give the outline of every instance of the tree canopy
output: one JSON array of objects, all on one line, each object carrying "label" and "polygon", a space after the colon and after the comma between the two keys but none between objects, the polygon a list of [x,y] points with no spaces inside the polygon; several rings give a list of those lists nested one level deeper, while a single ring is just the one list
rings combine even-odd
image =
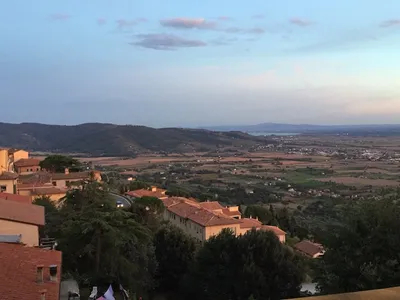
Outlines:
[{"label": "tree canopy", "polygon": [[242,236],[236,237],[230,230],[224,230],[221,234],[208,240],[199,251],[194,265],[189,274],[186,285],[187,298],[216,300],[235,299],[276,299],[286,298],[298,295],[303,277],[303,272],[301,260],[289,247],[281,244],[276,236],[271,232],[251,230]]},{"label": "tree canopy", "polygon": [[51,172],[64,172],[66,168],[70,169],[72,171],[78,171],[81,166],[81,164],[79,160],[73,158],[68,156],[58,155],[50,155],[40,162],[40,167],[47,170]]},{"label": "tree canopy", "polygon": [[60,216],[56,225],[58,236],[59,248],[63,253],[63,268],[65,272],[69,272],[79,276],[86,284],[95,282],[102,279],[117,280],[133,290],[150,290],[153,286],[153,277],[156,266],[151,231],[146,227],[136,221],[133,214],[125,210],[117,208],[114,201],[110,197],[107,187],[96,182],[89,182],[80,189],[71,189],[61,203]]},{"label": "tree canopy", "polygon": [[326,252],[320,262],[315,280],[323,293],[329,293],[348,292],[389,287],[400,284],[400,260],[398,250],[400,246],[400,236],[398,231],[400,227],[400,208],[398,203],[392,200],[367,200],[346,207],[339,223],[331,227],[326,233],[324,241]]},{"label": "tree canopy", "polygon": [[175,226],[167,225],[161,228],[155,235],[154,240],[155,252],[158,263],[158,269],[156,275],[159,290],[173,292],[178,292],[182,280],[188,271],[190,266],[194,260],[197,245],[193,238],[187,235],[181,230]]}]

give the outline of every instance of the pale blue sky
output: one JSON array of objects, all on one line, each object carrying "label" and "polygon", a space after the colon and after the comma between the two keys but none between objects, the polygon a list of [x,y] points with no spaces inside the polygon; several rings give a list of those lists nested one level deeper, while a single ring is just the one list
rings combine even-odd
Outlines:
[{"label": "pale blue sky", "polygon": [[310,0],[204,0],[200,1],[174,0],[5,0],[0,2],[0,102],[3,122],[38,122],[56,124],[74,124],[88,122],[108,122],[124,124],[143,124],[151,126],[190,126],[236,124],[252,124],[266,122],[333,124],[376,123],[400,123],[400,0],[338,0],[332,1]]}]

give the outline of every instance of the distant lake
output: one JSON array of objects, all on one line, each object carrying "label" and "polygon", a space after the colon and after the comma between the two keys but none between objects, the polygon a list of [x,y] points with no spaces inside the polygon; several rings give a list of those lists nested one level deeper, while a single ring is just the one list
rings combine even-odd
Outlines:
[{"label": "distant lake", "polygon": [[255,136],[269,136],[273,135],[278,136],[291,136],[300,135],[300,133],[296,133],[278,132],[246,132],[249,134]]}]

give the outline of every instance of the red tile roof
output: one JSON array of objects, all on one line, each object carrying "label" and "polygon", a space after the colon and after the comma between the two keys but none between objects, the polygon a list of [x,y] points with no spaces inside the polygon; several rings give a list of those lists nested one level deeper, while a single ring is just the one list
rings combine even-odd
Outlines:
[{"label": "red tile roof", "polygon": [[44,211],[44,207],[36,205],[30,204],[21,203],[13,201],[6,200],[0,199],[0,219],[29,224],[38,225],[45,225]]},{"label": "red tile roof", "polygon": [[23,184],[33,184],[38,185],[51,182],[51,174],[45,171],[40,171],[30,174],[24,175],[20,175],[18,179],[18,183]]},{"label": "red tile roof", "polygon": [[41,186],[43,187],[39,187],[32,189],[32,194],[35,195],[48,195],[61,194],[65,194],[67,191],[65,189],[61,189],[56,187],[50,186],[44,187],[46,186]]},{"label": "red tile roof", "polygon": [[304,240],[294,245],[295,249],[307,255],[312,257],[319,253],[324,251],[323,246],[320,244],[314,243],[310,241],[306,240]]},{"label": "red tile roof", "polygon": [[18,174],[11,172],[4,172],[0,174],[0,180],[14,180],[18,178]]},{"label": "red tile roof", "polygon": [[164,204],[165,207],[167,208],[173,205],[184,202],[190,203],[194,203],[192,204],[196,205],[196,202],[188,198],[180,197],[167,197],[169,198],[165,198],[161,199]]},{"label": "red tile roof", "polygon": [[221,210],[225,208],[217,201],[207,201],[205,202],[200,202],[199,205],[203,208],[210,210]]},{"label": "red tile roof", "polygon": [[261,228],[262,224],[261,222],[256,219],[248,218],[243,218],[239,220],[241,222],[240,227],[243,228]]},{"label": "red tile roof", "polygon": [[40,162],[40,160],[32,158],[27,158],[29,159],[21,159],[15,162],[14,165],[14,166],[18,168],[23,167],[39,166]]},{"label": "red tile roof", "polygon": [[31,204],[31,198],[28,196],[19,195],[15,194],[5,193],[0,193],[0,199],[14,201],[27,204]]},{"label": "red tile roof", "polygon": [[[60,278],[62,261],[61,252],[57,251],[24,246],[20,244],[0,243],[0,299],[14,300],[31,299],[40,299],[41,291],[46,291],[45,300],[59,300],[59,294]],[[57,282],[51,282],[49,270],[50,265],[57,265]],[[43,283],[37,283],[37,266],[43,266]]]},{"label": "red tile roof", "polygon": [[164,193],[167,191],[160,189],[155,190],[157,191],[153,191],[145,189],[140,189],[138,190],[130,191],[125,194],[132,197],[140,198],[143,197],[149,197],[164,198],[169,197]]},{"label": "red tile roof", "polygon": [[199,205],[191,201],[192,202],[182,202],[174,205],[170,205],[167,209],[171,212],[183,218],[186,218],[202,226],[215,226],[226,225],[241,224],[240,220],[238,220],[221,215],[223,214],[218,214],[203,208]]},{"label": "red tile roof", "polygon": [[90,179],[91,175],[92,175],[92,171],[86,171],[82,172],[71,172],[67,174],[63,173],[52,173],[51,176],[53,180],[59,180],[78,179],[76,180],[82,179],[80,180]]},{"label": "red tile roof", "polygon": [[241,215],[240,211],[232,211],[228,209],[230,208],[224,208],[222,211],[223,214],[231,217],[237,216],[241,216]]},{"label": "red tile roof", "polygon": [[278,227],[277,226],[273,226],[263,225],[262,228],[264,230],[270,231],[274,232],[277,236],[282,235],[286,235],[286,232],[282,230]]}]

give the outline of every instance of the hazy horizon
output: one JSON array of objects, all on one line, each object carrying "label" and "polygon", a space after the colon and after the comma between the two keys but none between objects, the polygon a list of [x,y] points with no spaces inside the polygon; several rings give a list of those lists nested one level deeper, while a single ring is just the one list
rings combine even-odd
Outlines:
[{"label": "hazy horizon", "polygon": [[236,3],[226,0],[191,3],[181,0],[172,0],[167,3],[160,0],[117,0],[113,2],[106,0],[44,0],[37,2],[14,0],[3,4],[0,13],[0,32],[2,39],[0,50],[0,102],[2,106],[2,122],[36,122],[48,124],[74,124],[98,122],[120,124],[135,124],[156,127],[196,127],[243,124],[253,125],[266,122],[296,124],[338,125],[383,124],[399,123],[400,107],[400,89],[395,78],[400,78],[399,60],[400,30],[399,0],[374,1],[344,1],[324,2],[316,0],[250,1]]}]

